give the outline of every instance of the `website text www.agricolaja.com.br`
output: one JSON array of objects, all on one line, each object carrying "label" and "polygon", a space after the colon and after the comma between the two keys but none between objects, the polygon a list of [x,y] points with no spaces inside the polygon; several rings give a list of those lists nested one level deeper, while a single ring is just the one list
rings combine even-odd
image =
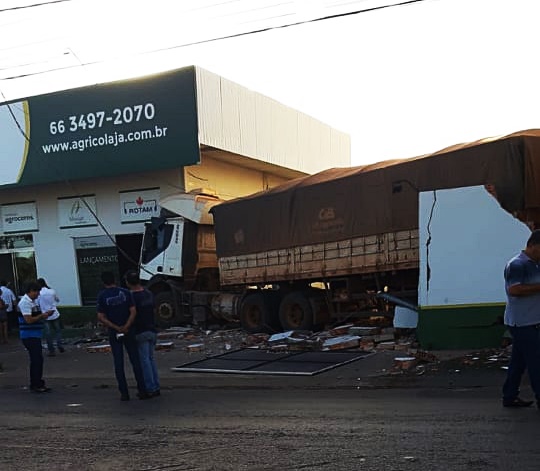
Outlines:
[{"label": "website text www.agricolaja.com.br", "polygon": [[116,147],[120,145],[133,142],[167,137],[167,127],[161,127],[156,125],[152,128],[124,133],[120,132],[108,133],[107,132],[97,136],[89,135],[87,137],[79,139],[47,144],[42,144],[43,153],[48,154],[52,153],[78,151],[82,152],[92,148],[108,146]]}]

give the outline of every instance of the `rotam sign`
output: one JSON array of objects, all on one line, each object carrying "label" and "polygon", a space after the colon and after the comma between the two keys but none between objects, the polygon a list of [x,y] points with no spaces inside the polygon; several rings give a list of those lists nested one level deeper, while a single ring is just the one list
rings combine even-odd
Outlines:
[{"label": "rotam sign", "polygon": [[120,192],[120,196],[121,214],[120,218],[122,223],[128,223],[139,222],[148,220],[152,217],[158,217],[160,212],[159,200],[160,196],[159,188],[149,189]]}]

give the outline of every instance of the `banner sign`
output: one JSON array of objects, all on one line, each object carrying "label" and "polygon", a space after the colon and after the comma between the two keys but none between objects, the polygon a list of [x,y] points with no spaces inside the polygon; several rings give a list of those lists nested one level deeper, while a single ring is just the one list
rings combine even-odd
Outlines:
[{"label": "banner sign", "polygon": [[118,257],[116,248],[111,240],[105,236],[77,238],[74,241],[77,260],[77,265],[81,295],[81,301],[83,306],[95,305],[98,292],[103,288],[103,284],[101,280],[101,273],[105,271],[109,271],[113,272],[118,280]]},{"label": "banner sign", "polygon": [[120,192],[120,197],[121,213],[120,218],[122,223],[129,223],[145,221],[149,220],[152,217],[158,217],[160,213],[160,208],[159,203],[160,193],[159,188],[155,189],[150,189],[130,191]]},{"label": "banner sign", "polygon": [[195,68],[189,67],[142,78],[108,83],[47,94],[0,106],[0,141],[2,145],[0,152],[0,186],[13,184],[26,185],[165,169],[196,164],[200,161],[198,135]]},{"label": "banner sign", "polygon": [[35,202],[25,202],[27,203],[22,203],[2,205],[0,209],[2,225],[2,229],[4,233],[22,232],[31,231],[38,231],[38,225],[37,208]]},{"label": "banner sign", "polygon": [[58,198],[58,216],[59,228],[81,227],[96,226],[97,222],[94,216],[96,213],[96,201],[94,195],[85,195],[80,197],[62,198]]}]

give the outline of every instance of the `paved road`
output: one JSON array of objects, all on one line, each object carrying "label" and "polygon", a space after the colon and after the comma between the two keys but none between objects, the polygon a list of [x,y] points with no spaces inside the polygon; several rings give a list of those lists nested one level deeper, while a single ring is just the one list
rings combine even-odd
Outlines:
[{"label": "paved road", "polygon": [[540,462],[540,414],[536,409],[512,410],[500,408],[498,382],[504,377],[499,371],[444,374],[416,378],[412,381],[392,378],[377,382],[372,374],[390,358],[382,354],[318,376],[306,378],[260,377],[171,373],[168,368],[180,359],[174,352],[164,353],[159,358],[162,371],[163,392],[161,397],[147,401],[120,402],[112,380],[111,361],[107,355],[70,350],[63,356],[47,360],[47,369],[54,392],[44,395],[34,395],[23,389],[26,357],[17,346],[0,349],[0,362],[4,363],[4,371],[0,376],[0,410],[2,437],[0,444],[0,470],[381,470],[537,470]]}]

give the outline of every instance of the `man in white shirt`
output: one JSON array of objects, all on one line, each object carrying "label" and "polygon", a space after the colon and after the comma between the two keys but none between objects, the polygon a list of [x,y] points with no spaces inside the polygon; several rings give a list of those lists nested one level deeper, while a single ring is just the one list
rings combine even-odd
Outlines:
[{"label": "man in white shirt", "polygon": [[8,319],[8,328],[10,329],[18,325],[17,315],[16,314],[17,298],[11,289],[7,285],[7,281],[2,279],[0,282],[0,296],[4,302],[6,306],[6,310]]},{"label": "man in white shirt", "polygon": [[48,350],[48,356],[56,356],[54,344],[56,340],[56,346],[61,354],[65,352],[62,340],[61,329],[60,314],[57,308],[57,303],[59,300],[55,290],[49,287],[44,279],[45,278],[39,278],[37,282],[41,289],[37,300],[42,313],[49,312],[50,314],[45,322],[44,331],[46,338]]}]

